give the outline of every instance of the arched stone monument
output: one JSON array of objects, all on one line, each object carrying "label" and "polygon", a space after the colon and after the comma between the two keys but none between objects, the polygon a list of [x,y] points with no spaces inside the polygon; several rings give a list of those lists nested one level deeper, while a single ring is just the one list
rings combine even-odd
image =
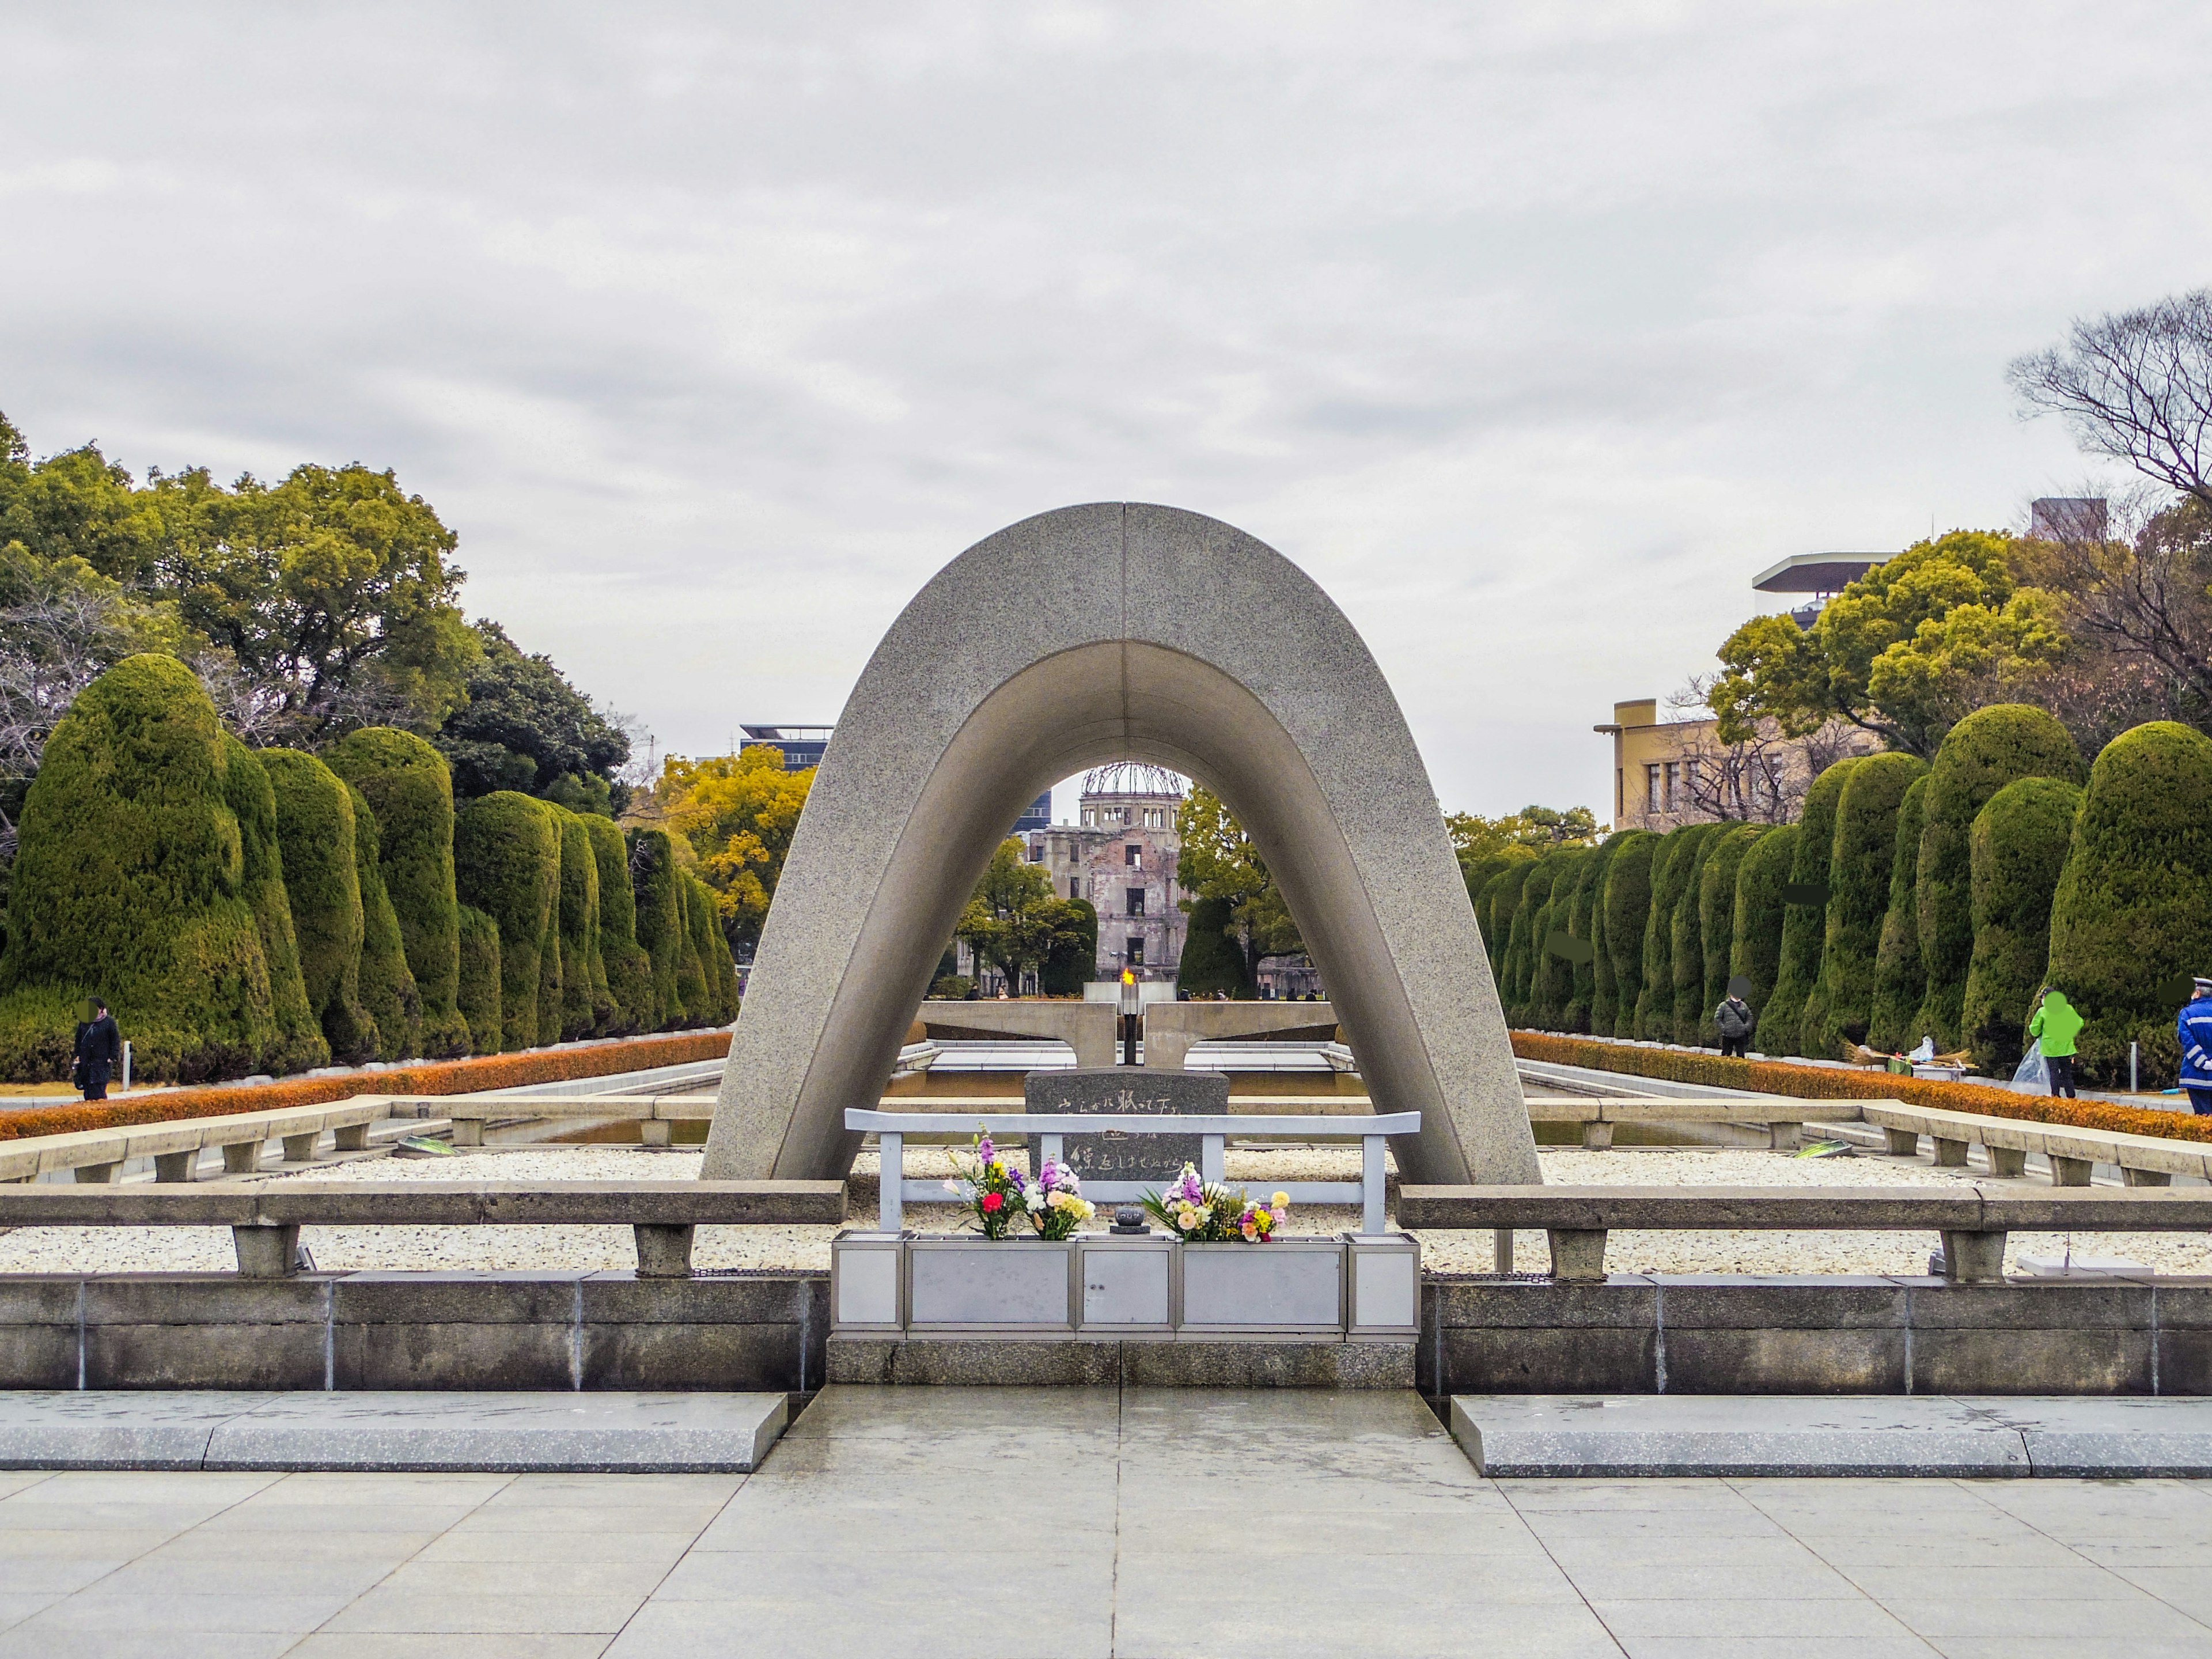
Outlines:
[{"label": "arched stone monument", "polygon": [[1220,521],[1162,506],[1103,502],[1048,512],[991,535],[938,572],[895,621],[849,697],[798,827],[756,959],[708,1139],[704,1173],[714,1178],[829,1178],[847,1173],[860,1138],[842,1127],[846,1108],[874,1105],[960,910],[1007,827],[1043,787],[1091,765],[1127,757],[1199,776],[1226,802],[1267,860],[1321,973],[1378,1111],[1420,1110],[1422,1133],[1395,1149],[1407,1178],[1432,1184],[1540,1180],[1532,1135],[1487,959],[1426,772],[1390,689],[1350,622],[1308,576],[1267,545]]}]

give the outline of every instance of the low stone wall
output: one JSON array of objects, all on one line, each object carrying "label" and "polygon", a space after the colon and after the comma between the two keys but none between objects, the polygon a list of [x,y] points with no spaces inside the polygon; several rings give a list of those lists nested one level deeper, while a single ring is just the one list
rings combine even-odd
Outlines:
[{"label": "low stone wall", "polygon": [[[642,1281],[626,1270],[586,1273],[307,1274],[274,1281],[215,1274],[0,1276],[0,1389],[814,1390],[829,1377],[829,1275],[772,1272]],[[1429,1275],[1411,1380],[1424,1393],[2212,1395],[2212,1279],[2083,1280],[1959,1286],[1932,1279],[1613,1277],[1596,1285]],[[1387,1358],[1381,1345],[1292,1344],[1261,1368],[1242,1344],[1036,1345],[1028,1355],[985,1356],[974,1340],[939,1344],[859,1342],[841,1359],[848,1381],[1019,1380],[1402,1387],[1401,1379],[1344,1361]]]},{"label": "low stone wall", "polygon": [[1731,1394],[2199,1395],[2212,1393],[2212,1279],[2074,1280],[1965,1286],[1932,1279],[1741,1279],[1620,1275],[1589,1285],[1431,1274],[1425,1281],[1417,1383],[1425,1394]]},{"label": "low stone wall", "polygon": [[781,1390],[802,1393],[822,1386],[830,1320],[828,1274],[750,1273],[641,1280],[629,1270],[586,1273],[304,1274],[286,1279],[247,1279],[227,1274],[0,1277],[0,1389]]}]

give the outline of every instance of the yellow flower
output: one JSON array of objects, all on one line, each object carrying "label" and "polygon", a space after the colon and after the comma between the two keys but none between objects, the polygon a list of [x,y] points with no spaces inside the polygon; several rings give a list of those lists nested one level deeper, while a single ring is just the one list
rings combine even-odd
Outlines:
[{"label": "yellow flower", "polygon": [[1272,1196],[1272,1203],[1278,1209],[1287,1206],[1290,1202],[1287,1192],[1277,1191]]}]

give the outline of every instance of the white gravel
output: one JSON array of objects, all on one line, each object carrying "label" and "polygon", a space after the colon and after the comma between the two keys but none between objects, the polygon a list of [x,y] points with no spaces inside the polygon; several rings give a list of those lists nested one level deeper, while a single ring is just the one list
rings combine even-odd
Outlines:
[{"label": "white gravel", "polygon": [[[515,1270],[626,1268],[635,1265],[632,1237],[626,1227],[306,1227],[301,1235],[320,1269]],[[1929,1233],[1627,1232],[1612,1236],[1607,1261],[1614,1273],[1785,1274],[1923,1274],[1936,1238]],[[1540,1152],[1547,1182],[1561,1184],[1929,1187],[1974,1180],[1978,1176],[1876,1156],[1802,1159],[1759,1150],[1663,1149],[1605,1152],[1548,1147]],[[436,1160],[368,1159],[319,1167],[274,1179],[398,1181],[472,1179],[524,1182],[691,1178],[700,1172],[701,1153],[593,1146],[538,1146],[518,1150],[487,1149]],[[236,1263],[227,1229],[96,1229],[52,1228],[0,1233],[0,1273],[231,1271]],[[699,1267],[828,1269],[832,1227],[702,1228],[694,1251]],[[1285,1179],[1357,1179],[1357,1149],[1231,1150],[1226,1162],[1230,1181],[1260,1189]],[[2070,1241],[2078,1254],[2137,1261],[2161,1273],[2212,1274],[2212,1241],[2197,1235],[2082,1234]],[[1421,1234],[1426,1265],[1441,1271],[1491,1271],[1491,1233],[1430,1230]],[[1294,1207],[1291,1231],[1330,1234],[1356,1224],[1350,1208]],[[864,1153],[858,1164],[849,1226],[873,1224],[876,1158]],[[2008,1256],[2063,1255],[2069,1242],[2059,1235],[2014,1235]],[[1516,1267],[1542,1273],[1549,1263],[1543,1234],[1516,1234]],[[909,1177],[949,1175],[948,1154],[927,1146],[908,1152]],[[908,1206],[908,1224],[934,1231],[955,1224],[950,1206]]]}]

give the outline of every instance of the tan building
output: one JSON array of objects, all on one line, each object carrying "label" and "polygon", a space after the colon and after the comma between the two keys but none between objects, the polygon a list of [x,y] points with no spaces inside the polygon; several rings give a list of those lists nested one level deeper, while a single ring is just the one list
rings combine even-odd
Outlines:
[{"label": "tan building", "polygon": [[1175,820],[1183,796],[1170,790],[1108,788],[1080,795],[1078,823],[1030,830],[1024,836],[1031,862],[1044,866],[1056,895],[1090,901],[1098,916],[1097,979],[1116,979],[1124,967],[1135,970],[1140,980],[1172,981],[1176,976],[1188,920],[1177,903],[1183,896],[1176,880],[1180,843]]},{"label": "tan building", "polygon": [[1836,720],[1806,738],[1790,739],[1770,732],[1748,743],[1722,744],[1714,718],[1661,721],[1656,698],[1615,703],[1613,720],[1592,728],[1613,738],[1613,806],[1615,828],[1664,831],[1682,824],[1712,822],[1784,823],[1796,821],[1810,781],[1837,760],[1875,752],[1881,746],[1870,734]]}]

